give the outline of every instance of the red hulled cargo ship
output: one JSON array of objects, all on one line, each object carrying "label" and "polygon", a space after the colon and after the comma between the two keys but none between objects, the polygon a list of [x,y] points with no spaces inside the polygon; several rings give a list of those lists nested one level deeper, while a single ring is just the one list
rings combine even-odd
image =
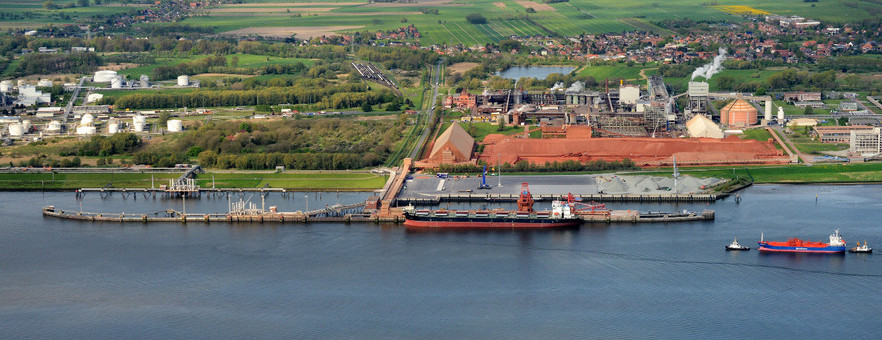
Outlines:
[{"label": "red hulled cargo ship", "polygon": [[517,204],[519,208],[515,211],[501,210],[477,211],[437,210],[417,210],[412,207],[405,208],[404,212],[405,220],[404,225],[409,228],[419,229],[423,228],[428,229],[479,228],[524,228],[528,229],[543,228],[572,227],[581,224],[581,219],[574,214],[572,202],[565,202],[557,200],[552,202],[552,209],[548,211],[533,211],[534,201],[529,191],[527,183],[523,183]]},{"label": "red hulled cargo ship", "polygon": [[834,234],[829,235],[829,243],[805,241],[798,238],[791,238],[787,241],[780,242],[772,241],[763,241],[763,235],[758,243],[760,251],[767,252],[779,252],[802,253],[844,253],[846,249],[846,244],[839,234],[838,228]]}]

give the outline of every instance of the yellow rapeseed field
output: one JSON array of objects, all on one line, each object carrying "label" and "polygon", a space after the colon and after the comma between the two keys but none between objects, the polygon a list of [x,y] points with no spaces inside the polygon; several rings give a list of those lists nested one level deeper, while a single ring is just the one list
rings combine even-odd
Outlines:
[{"label": "yellow rapeseed field", "polygon": [[752,8],[752,7],[740,5],[718,5],[713,7],[727,13],[738,15],[765,15],[772,14],[769,12]]}]

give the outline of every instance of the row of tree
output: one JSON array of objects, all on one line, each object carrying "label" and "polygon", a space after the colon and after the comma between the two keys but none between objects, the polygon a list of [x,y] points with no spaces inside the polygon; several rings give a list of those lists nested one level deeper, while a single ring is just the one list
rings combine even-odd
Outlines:
[{"label": "row of tree", "polygon": [[214,91],[206,90],[184,93],[142,93],[130,94],[115,98],[105,97],[98,103],[116,106],[120,109],[175,108],[186,107],[215,107],[246,106],[262,104],[268,105],[285,104],[312,104],[321,109],[341,109],[361,106],[364,102],[373,105],[391,101],[395,96],[391,91],[384,89],[371,89],[368,85],[360,84],[344,84],[319,88],[296,85],[289,87],[276,87],[245,91],[229,90]]}]

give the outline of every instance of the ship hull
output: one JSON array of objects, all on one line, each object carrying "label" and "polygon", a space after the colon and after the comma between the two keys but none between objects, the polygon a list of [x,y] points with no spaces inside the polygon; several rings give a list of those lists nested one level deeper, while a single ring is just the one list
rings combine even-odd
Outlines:
[{"label": "ship hull", "polygon": [[847,250],[845,246],[837,246],[815,247],[782,246],[777,246],[762,242],[758,242],[759,246],[758,250],[766,252],[774,252],[797,253],[815,253],[826,254],[843,253]]},{"label": "ship hull", "polygon": [[409,228],[442,229],[480,229],[484,228],[497,229],[534,229],[557,228],[571,227],[578,226],[582,220],[575,218],[571,219],[551,218],[488,218],[466,217],[437,217],[415,216],[407,216],[404,225]]}]

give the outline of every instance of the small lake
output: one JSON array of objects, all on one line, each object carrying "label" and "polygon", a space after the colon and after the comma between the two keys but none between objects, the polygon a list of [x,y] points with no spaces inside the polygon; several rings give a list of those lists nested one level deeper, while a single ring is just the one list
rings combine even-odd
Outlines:
[{"label": "small lake", "polygon": [[566,66],[515,66],[496,73],[500,76],[504,78],[517,80],[523,77],[530,77],[538,79],[544,79],[549,75],[553,73],[568,74],[573,71],[576,67]]}]

